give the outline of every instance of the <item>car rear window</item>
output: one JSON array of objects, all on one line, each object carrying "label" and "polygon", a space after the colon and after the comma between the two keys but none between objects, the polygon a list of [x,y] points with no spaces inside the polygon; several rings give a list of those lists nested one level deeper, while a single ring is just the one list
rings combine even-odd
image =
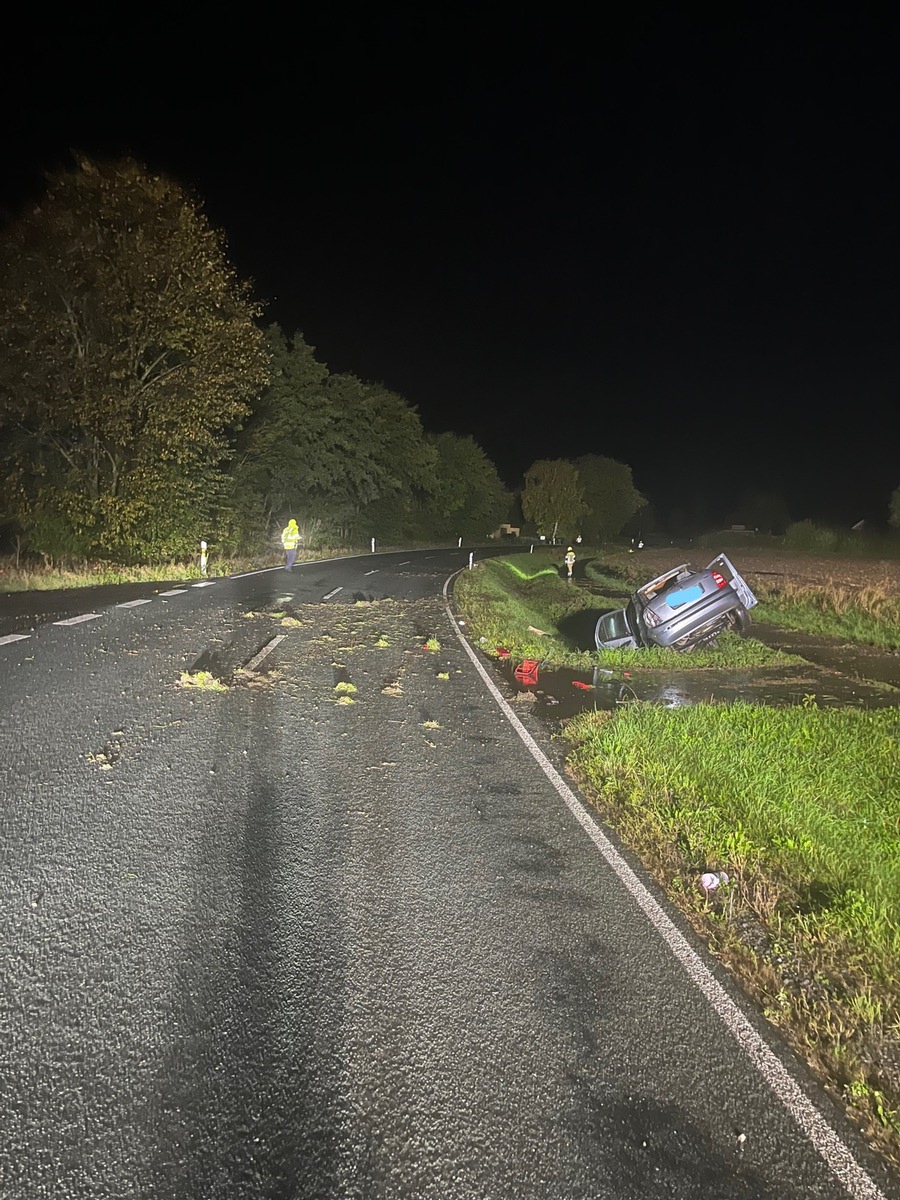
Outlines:
[{"label": "car rear window", "polygon": [[697,584],[683,589],[679,589],[666,593],[664,598],[666,603],[672,610],[681,607],[686,604],[695,602],[703,597],[703,588],[701,584]]}]

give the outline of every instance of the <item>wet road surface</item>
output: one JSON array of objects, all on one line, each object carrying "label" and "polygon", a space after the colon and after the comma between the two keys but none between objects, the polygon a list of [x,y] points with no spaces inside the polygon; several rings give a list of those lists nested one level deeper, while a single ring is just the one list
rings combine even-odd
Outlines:
[{"label": "wet road surface", "polygon": [[[778,1043],[762,1058],[756,1044],[771,1037],[674,917],[660,918],[654,890],[599,847],[478,675],[440,599],[440,584],[462,556],[448,553],[316,564],[292,575],[276,572],[110,610],[75,626],[40,626],[29,639],[0,646],[2,912],[5,965],[0,1022],[0,1194],[5,1198],[280,1197],[498,1197],[875,1197],[897,1193],[817,1087]],[[223,693],[182,689],[177,680],[203,663],[229,681]],[[248,676],[232,674],[272,645],[282,638]],[[526,716],[529,737],[541,741],[541,724]]]}]

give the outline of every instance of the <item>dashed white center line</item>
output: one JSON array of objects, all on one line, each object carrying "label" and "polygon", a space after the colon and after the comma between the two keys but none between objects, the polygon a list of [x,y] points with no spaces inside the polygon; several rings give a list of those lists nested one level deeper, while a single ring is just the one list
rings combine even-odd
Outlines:
[{"label": "dashed white center line", "polygon": [[27,640],[32,635],[28,634],[13,634],[0,637],[0,645],[6,644],[23,640]]},{"label": "dashed white center line", "polygon": [[406,560],[404,561],[397,564],[399,565],[409,565],[409,564],[411,560]]},{"label": "dashed white center line", "polygon": [[64,626],[68,626],[100,618],[102,614],[98,613],[89,613],[53,622],[54,625]]},{"label": "dashed white center line", "polygon": [[160,597],[168,597],[177,595],[185,593],[187,589],[173,589],[159,593]]},{"label": "dashed white center line", "polygon": [[336,595],[339,591],[343,590],[343,586],[341,586],[334,589],[323,597],[324,601]]},{"label": "dashed white center line", "polygon": [[195,588],[203,588],[211,586],[214,586],[215,581],[202,581],[190,585]]},{"label": "dashed white center line", "polygon": [[277,635],[268,642],[242,669],[243,672],[248,673],[253,672],[256,668],[284,639],[286,635]]},{"label": "dashed white center line", "polygon": [[124,608],[131,608],[150,603],[152,603],[152,600],[147,598],[143,598],[141,599],[137,599],[127,602],[120,603],[115,607]]},{"label": "dashed white center line", "polygon": [[372,575],[379,572],[379,569],[373,569],[373,570],[366,572],[365,573],[366,576]]}]

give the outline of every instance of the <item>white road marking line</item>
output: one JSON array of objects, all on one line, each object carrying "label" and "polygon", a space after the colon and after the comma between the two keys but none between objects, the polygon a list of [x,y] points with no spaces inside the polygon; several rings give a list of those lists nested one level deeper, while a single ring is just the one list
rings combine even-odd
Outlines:
[{"label": "white road marking line", "polygon": [[143,598],[141,599],[137,599],[127,602],[120,603],[115,607],[124,608],[131,608],[150,603],[152,603],[152,600],[148,598]]},{"label": "white road marking line", "polygon": [[336,595],[339,591],[343,590],[343,586],[339,586],[324,596],[322,600],[326,600]]},{"label": "white road marking line", "polygon": [[884,1194],[794,1080],[785,1067],[727,993],[672,921],[599,827],[544,754],[502,695],[465,636],[458,628],[448,601],[448,587],[456,572],[444,582],[443,592],[448,618],[464,649],[503,713],[567,807],[665,942],[694,985],[705,997],[762,1078],[779,1099],[830,1169],[854,1200],[886,1200]]},{"label": "white road marking line", "polygon": [[404,561],[397,564],[398,565],[409,565],[409,564],[411,560],[406,560]]},{"label": "white road marking line", "polygon": [[247,663],[241,669],[242,672],[249,673],[255,670],[258,665],[283,641],[286,635],[277,635],[264,645],[262,649]]},{"label": "white road marking line", "polygon": [[203,588],[215,585],[215,581],[202,581],[190,585],[195,588]]},{"label": "white road marking line", "polygon": [[96,619],[103,615],[99,613],[89,613],[74,617],[53,622],[54,625],[64,626],[68,626]]},{"label": "white road marking line", "polygon": [[[295,569],[315,565],[320,565],[324,563],[347,561],[355,558],[370,557],[369,551],[364,553],[336,556],[328,558],[299,561],[295,564]],[[278,570],[284,570],[283,566],[266,568],[229,576],[230,579],[238,579]]]},{"label": "white road marking line", "polygon": [[379,573],[379,569],[373,569],[373,570],[363,573],[367,576],[372,575],[376,573]]},{"label": "white road marking line", "polygon": [[31,635],[29,634],[13,634],[0,637],[0,645],[16,642],[29,639]]},{"label": "white road marking line", "polygon": [[159,596],[164,597],[168,597],[183,594],[187,591],[187,589],[181,588],[173,589],[159,593]]},{"label": "white road marking line", "polygon": [[[275,567],[257,570],[230,576],[231,579],[238,579],[264,573],[267,573],[278,570],[284,570],[284,566]],[[296,564],[299,566],[304,564]]]}]

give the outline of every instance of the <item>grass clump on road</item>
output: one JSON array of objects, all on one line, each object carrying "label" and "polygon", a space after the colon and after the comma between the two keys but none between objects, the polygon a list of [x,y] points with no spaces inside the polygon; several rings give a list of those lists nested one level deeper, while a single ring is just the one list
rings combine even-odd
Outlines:
[{"label": "grass clump on road", "polygon": [[180,686],[187,688],[192,688],[206,691],[223,692],[228,690],[226,685],[208,671],[201,671],[192,673],[183,671],[180,677]]},{"label": "grass clump on road", "polygon": [[[884,1150],[900,1162],[900,991],[895,968],[900,949],[900,719],[894,710],[821,709],[807,703],[787,710],[748,705],[701,705],[669,711],[648,704],[633,704],[612,714],[585,714],[570,722],[564,733],[572,748],[569,767],[608,821],[642,857],[745,982],[767,1015],[862,1117]],[[731,880],[716,908],[710,909],[698,881],[704,871],[725,869]]]}]

